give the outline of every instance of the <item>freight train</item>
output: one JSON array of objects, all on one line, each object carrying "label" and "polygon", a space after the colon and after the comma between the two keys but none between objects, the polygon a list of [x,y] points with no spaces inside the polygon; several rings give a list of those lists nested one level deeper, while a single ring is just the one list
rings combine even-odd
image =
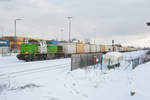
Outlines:
[{"label": "freight train", "polygon": [[137,50],[134,48],[120,47],[108,45],[98,45],[92,44],[76,43],[65,43],[51,44],[48,42],[43,40],[39,40],[37,41],[29,41],[29,43],[24,43],[20,45],[20,54],[17,55],[17,58],[21,60],[30,61],[42,60],[53,59],[60,58],[69,57],[73,54],[90,53],[104,53],[113,51],[117,51],[121,52],[126,51],[130,51]]}]

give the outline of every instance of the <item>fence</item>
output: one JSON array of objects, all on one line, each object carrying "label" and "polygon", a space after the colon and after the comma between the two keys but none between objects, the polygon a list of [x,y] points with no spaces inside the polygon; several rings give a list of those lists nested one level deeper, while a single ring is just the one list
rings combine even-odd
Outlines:
[{"label": "fence", "polygon": [[1,48],[1,52],[2,56],[10,56],[11,54],[10,49],[8,48]]},{"label": "fence", "polygon": [[[110,67],[115,69],[115,67],[119,67],[120,66],[120,62],[122,61],[117,61],[119,62],[111,65],[111,62],[110,64],[111,60],[108,64],[105,64],[105,60],[104,62],[105,58],[104,60],[103,55],[102,53],[88,53],[90,54],[86,53],[88,54],[73,54],[71,57],[71,71],[76,69],[78,68],[82,68],[94,65],[100,65],[97,67],[101,68],[102,71],[102,68],[108,68],[109,70],[109,66]],[[150,55],[146,56],[144,55],[143,55],[139,56],[139,57],[127,60],[123,60],[127,62],[128,62],[127,66],[123,66],[125,67],[124,71],[125,70],[130,67],[131,69],[135,69],[138,65],[142,64],[148,61],[150,61]]]},{"label": "fence", "polygon": [[139,60],[141,59],[139,58],[135,58],[137,59],[133,59],[132,62],[132,69],[134,69],[140,64]]},{"label": "fence", "polygon": [[131,60],[132,64],[132,69],[134,69],[139,65],[145,63],[145,56],[141,57],[139,57]]},{"label": "fence", "polygon": [[[95,64],[100,64],[99,67],[101,67],[101,71],[103,66],[105,68],[107,67],[109,70],[109,67],[115,68],[116,66],[119,67],[120,65],[119,61],[117,64],[119,64],[118,66],[115,64],[111,66],[110,67],[110,62],[109,64],[105,64],[103,61],[103,54],[101,53],[94,53],[96,54],[92,53],[94,54],[73,54],[71,57],[71,71],[76,69],[79,68],[83,68],[88,66],[97,65]],[[125,61],[129,63],[125,68],[124,70],[125,70],[130,67],[131,69],[135,69],[138,65],[145,63],[145,56],[140,56],[140,57],[132,59]]]},{"label": "fence", "polygon": [[71,71],[75,69],[80,68],[86,67],[91,65],[95,65],[102,62],[102,53],[91,53],[89,54],[73,54],[71,57]]}]

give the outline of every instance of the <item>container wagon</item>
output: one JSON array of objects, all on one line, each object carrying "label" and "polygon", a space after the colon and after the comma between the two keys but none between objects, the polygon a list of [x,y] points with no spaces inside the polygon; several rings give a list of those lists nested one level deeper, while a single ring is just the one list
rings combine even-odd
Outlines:
[{"label": "container wagon", "polygon": [[84,53],[84,44],[82,43],[76,43],[76,52],[77,54]]},{"label": "container wagon", "polygon": [[84,53],[89,53],[90,51],[90,45],[88,44],[84,44]]},{"label": "container wagon", "polygon": [[100,50],[103,54],[105,51],[105,45],[100,45]]},{"label": "container wagon", "polygon": [[92,53],[96,53],[96,45],[94,44],[90,44],[90,52]]},{"label": "container wagon", "polygon": [[101,52],[101,49],[99,45],[96,45],[96,52],[99,53]]},{"label": "container wagon", "polygon": [[75,54],[76,52],[76,43],[60,43],[59,46],[60,44],[63,48],[65,56],[68,57],[69,56],[70,58],[71,54]]}]

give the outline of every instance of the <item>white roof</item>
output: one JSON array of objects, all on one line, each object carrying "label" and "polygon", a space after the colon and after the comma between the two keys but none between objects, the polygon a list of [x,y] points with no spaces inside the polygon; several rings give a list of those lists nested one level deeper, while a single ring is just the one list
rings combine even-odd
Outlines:
[{"label": "white roof", "polygon": [[106,58],[106,56],[111,57],[109,56],[114,57],[118,57],[116,58],[124,56],[121,54],[123,53],[117,52],[109,52],[104,55]]}]

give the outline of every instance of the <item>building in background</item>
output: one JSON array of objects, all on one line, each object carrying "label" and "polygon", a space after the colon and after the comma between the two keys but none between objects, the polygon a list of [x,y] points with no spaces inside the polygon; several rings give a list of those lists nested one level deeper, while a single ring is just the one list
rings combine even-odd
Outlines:
[{"label": "building in background", "polygon": [[9,40],[5,39],[0,39],[0,54],[5,54],[9,53],[10,50],[9,45],[9,43],[10,45]]},{"label": "building in background", "polygon": [[5,39],[9,40],[10,48],[10,50],[14,50],[15,48],[16,47],[18,52],[20,49],[20,44],[24,43],[26,41],[32,40],[36,40],[36,39],[25,37],[17,37],[16,39],[17,43],[16,41],[16,46],[15,45],[15,37],[13,36],[4,36],[6,37],[1,37],[0,39]]}]

